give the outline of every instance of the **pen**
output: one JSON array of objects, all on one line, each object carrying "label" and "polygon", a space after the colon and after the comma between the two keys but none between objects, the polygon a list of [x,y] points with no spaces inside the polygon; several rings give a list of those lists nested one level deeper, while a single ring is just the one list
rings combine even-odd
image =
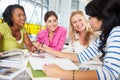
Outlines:
[{"label": "pen", "polygon": [[[43,47],[45,40],[41,43],[41,47]],[[39,55],[40,51],[40,50],[37,51]]]},{"label": "pen", "polygon": [[41,47],[43,47],[45,41],[45,39],[42,43]]}]

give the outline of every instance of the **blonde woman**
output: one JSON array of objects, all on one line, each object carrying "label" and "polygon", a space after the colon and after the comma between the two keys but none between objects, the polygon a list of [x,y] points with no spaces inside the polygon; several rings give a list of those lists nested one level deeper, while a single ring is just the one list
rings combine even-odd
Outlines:
[{"label": "blonde woman", "polygon": [[85,18],[84,14],[82,13],[84,12],[77,10],[79,11],[73,11],[71,14],[70,19],[69,34],[70,41],[68,47],[65,47],[67,48],[62,51],[67,52],[80,53],[80,49],[82,51],[90,45],[90,42],[91,44],[93,40],[94,41],[98,34],[95,34],[92,29],[91,27]]}]

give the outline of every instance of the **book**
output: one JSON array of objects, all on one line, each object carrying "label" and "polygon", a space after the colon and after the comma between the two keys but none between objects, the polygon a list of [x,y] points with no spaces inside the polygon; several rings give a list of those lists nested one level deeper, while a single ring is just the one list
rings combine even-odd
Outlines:
[{"label": "book", "polygon": [[20,74],[26,70],[18,68],[13,67],[1,66],[0,67],[0,80],[12,80],[16,77],[20,75],[18,74]]},{"label": "book", "polygon": [[[0,59],[17,59],[21,57],[19,56],[21,56],[25,53],[21,50],[19,49],[12,49],[14,50],[10,50],[8,51],[2,52],[3,54],[4,55],[0,56]],[[13,58],[14,57],[16,58]]]},{"label": "book", "polygon": [[45,73],[43,71],[43,65],[46,64],[54,63],[61,67],[62,68],[68,70],[78,70],[78,68],[71,60],[64,58],[57,58],[54,56],[47,53],[41,53],[38,55],[36,54],[35,56],[35,54],[30,57],[29,57],[28,61],[29,61],[27,66],[29,69],[30,73],[33,73],[31,75],[33,78],[46,77]]}]

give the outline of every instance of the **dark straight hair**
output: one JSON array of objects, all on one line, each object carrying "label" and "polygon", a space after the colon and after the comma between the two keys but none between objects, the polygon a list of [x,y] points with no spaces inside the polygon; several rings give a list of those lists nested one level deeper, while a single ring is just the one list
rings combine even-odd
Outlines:
[{"label": "dark straight hair", "polygon": [[58,21],[58,17],[57,14],[53,11],[50,11],[46,12],[46,13],[44,17],[44,18],[45,23],[50,16],[55,16]]}]

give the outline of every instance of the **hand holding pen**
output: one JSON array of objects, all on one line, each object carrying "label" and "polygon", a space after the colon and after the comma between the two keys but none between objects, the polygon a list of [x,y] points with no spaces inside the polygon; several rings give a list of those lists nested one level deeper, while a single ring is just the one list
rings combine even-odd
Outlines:
[{"label": "hand holding pen", "polygon": [[[45,41],[44,41],[41,43],[41,47],[43,47]],[[40,52],[40,48],[38,51],[37,49],[37,54],[41,53]]]}]

